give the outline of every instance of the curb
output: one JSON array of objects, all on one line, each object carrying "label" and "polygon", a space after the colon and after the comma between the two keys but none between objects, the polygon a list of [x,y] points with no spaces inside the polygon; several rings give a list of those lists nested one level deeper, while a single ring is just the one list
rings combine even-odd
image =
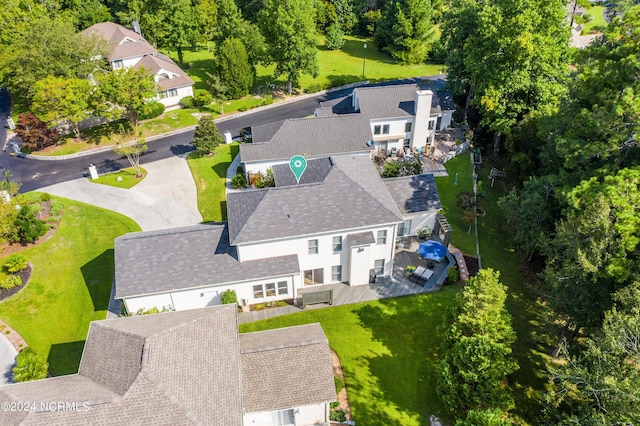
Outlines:
[{"label": "curb", "polygon": [[[279,102],[250,109],[242,112],[238,112],[218,118],[214,120],[216,124],[222,122],[259,112],[322,95],[352,88],[368,85],[370,81],[366,81],[358,82],[313,93],[302,95]],[[27,154],[20,155],[29,159],[43,161],[62,161],[86,156],[98,153],[112,151],[114,144],[94,149],[72,154],[56,156],[47,156]],[[193,131],[195,130],[196,125],[182,128],[169,132],[157,135],[150,136],[144,139],[147,143],[159,139]],[[129,142],[124,145],[131,145],[136,142]]]}]

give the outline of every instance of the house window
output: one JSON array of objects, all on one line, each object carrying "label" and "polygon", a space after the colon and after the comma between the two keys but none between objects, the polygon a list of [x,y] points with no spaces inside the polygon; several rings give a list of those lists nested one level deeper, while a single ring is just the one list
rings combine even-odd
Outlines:
[{"label": "house window", "polygon": [[381,126],[379,125],[375,125],[374,128],[374,135],[378,135],[381,134]]},{"label": "house window", "polygon": [[318,254],[318,239],[308,240],[308,251],[310,255],[317,254]]},{"label": "house window", "polygon": [[342,251],[342,237],[340,236],[336,236],[338,237],[333,237],[333,250],[334,252],[338,252]]},{"label": "house window", "polygon": [[178,96],[178,92],[177,89],[173,88],[175,89],[169,89],[165,91],[159,92],[159,95],[160,99],[163,99]]},{"label": "house window", "polygon": [[402,223],[399,226],[398,234],[399,236],[403,236],[410,235],[412,222],[411,220],[407,220]]},{"label": "house window", "polygon": [[412,128],[412,124],[411,122],[407,122],[406,124],[405,122],[405,132],[411,132]]},{"label": "house window", "polygon": [[276,290],[275,283],[267,283],[266,285],[265,283],[266,292],[266,296],[269,297],[275,297],[276,295]]},{"label": "house window", "polygon": [[293,408],[288,410],[276,411],[272,412],[272,425],[277,426],[283,426],[294,425],[294,412]]},{"label": "house window", "polygon": [[386,124],[384,124],[382,130],[382,134],[389,134],[390,130],[390,125]]},{"label": "house window", "polygon": [[433,120],[429,120],[428,124],[428,128],[429,130],[433,130],[435,126],[435,121]]},{"label": "house window", "polygon": [[263,285],[254,285],[253,288],[254,299],[257,299],[264,298],[264,296]]},{"label": "house window", "polygon": [[342,266],[340,265],[335,265],[337,266],[332,266],[332,282],[341,282],[342,280]]},{"label": "house window", "polygon": [[384,269],[385,259],[377,259],[379,260],[375,260],[374,269],[376,276],[382,276],[384,273]]},{"label": "house window", "polygon": [[287,295],[288,293],[288,285],[287,281],[282,281],[277,283],[278,295]]},{"label": "house window", "polygon": [[116,60],[112,62],[112,66],[114,70],[118,70],[123,68],[124,67],[123,62],[123,60]]},{"label": "house window", "polygon": [[323,284],[324,280],[323,279],[323,268],[317,268],[319,269],[305,270],[303,274],[304,276],[304,286],[319,284]]},{"label": "house window", "polygon": [[377,244],[380,245],[385,245],[387,241],[387,231],[385,230],[379,230],[377,234]]}]

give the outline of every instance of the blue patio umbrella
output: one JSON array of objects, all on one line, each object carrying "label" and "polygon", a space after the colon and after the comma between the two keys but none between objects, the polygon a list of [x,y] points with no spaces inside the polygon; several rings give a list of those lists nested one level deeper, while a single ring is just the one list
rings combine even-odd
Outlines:
[{"label": "blue patio umbrella", "polygon": [[442,243],[435,241],[430,240],[420,244],[417,251],[422,257],[428,260],[433,260],[439,262],[446,256],[447,249]]}]

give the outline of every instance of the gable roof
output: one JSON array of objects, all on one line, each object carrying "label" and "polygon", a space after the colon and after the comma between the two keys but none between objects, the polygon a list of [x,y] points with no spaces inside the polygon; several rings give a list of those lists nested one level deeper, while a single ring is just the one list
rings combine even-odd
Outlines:
[{"label": "gable roof", "polygon": [[307,166],[298,183],[295,176],[292,172],[288,163],[276,165],[272,167],[276,187],[281,187],[299,184],[316,183],[323,182],[333,166],[332,160],[328,157],[314,159],[307,161]]},{"label": "gable roof", "polygon": [[419,84],[407,84],[365,87],[359,87],[354,90],[354,96],[358,98],[359,111],[362,116],[368,119],[380,119],[400,117],[414,116],[415,112],[415,105],[416,91],[421,90],[431,90],[433,94],[431,101],[431,114],[437,114],[442,112],[440,101],[436,89],[438,83],[431,81]]},{"label": "gable roof", "polygon": [[240,334],[240,349],[243,379],[243,404],[246,411],[255,412],[288,409],[295,407],[334,401],[336,398],[330,351],[327,339],[320,325],[320,323],[244,334]]},{"label": "gable roof", "polygon": [[[145,56],[134,66],[134,70],[143,67],[151,71],[151,72],[155,77],[156,84],[165,90],[175,88],[193,85],[194,81],[179,67],[168,57],[159,53],[153,53]],[[162,71],[166,71],[170,73],[172,77],[168,78],[158,74]]]},{"label": "gable roof", "polygon": [[282,256],[239,262],[235,247],[230,246],[227,223],[215,224],[127,234],[116,239],[114,245],[116,269],[115,276],[115,297],[120,298],[228,283],[264,278],[276,277],[300,271],[297,255]]},{"label": "gable roof", "polygon": [[392,197],[398,208],[403,214],[427,211],[432,210],[440,210],[442,207],[433,173],[419,175],[394,178],[384,179],[384,183]]},{"label": "gable roof", "polygon": [[240,155],[243,162],[288,159],[296,155],[303,155],[307,157],[314,157],[345,153],[367,152],[371,150],[367,144],[371,139],[371,132],[369,124],[363,120],[356,114],[347,114],[328,117],[292,119],[284,121],[267,142],[263,141],[273,130],[275,126],[269,125],[264,129],[255,128],[254,132],[258,138],[253,140],[253,143],[240,145]]},{"label": "gable roof", "polygon": [[230,193],[227,198],[230,243],[235,245],[244,243],[310,235],[326,232],[355,229],[401,221],[401,215],[373,164],[366,155],[344,156],[331,157],[332,167],[321,182]]},{"label": "gable roof", "polygon": [[[78,374],[64,377],[10,385],[0,387],[0,399],[7,401],[80,401],[88,403],[88,410],[36,411],[21,413],[24,424],[111,424],[115,421],[125,424],[179,424],[242,425],[242,390],[235,304],[218,307],[92,322]],[[0,424],[10,424],[4,413],[0,413]],[[130,349],[132,339],[143,343]],[[117,388],[116,392],[103,385],[106,381],[108,386]],[[108,377],[113,374],[119,377],[113,379]]]},{"label": "gable roof", "polygon": [[82,36],[88,36],[94,34],[98,35],[106,40],[110,51],[108,58],[109,61],[140,56],[156,52],[156,49],[151,46],[141,35],[121,25],[111,22],[96,23],[81,32]]}]

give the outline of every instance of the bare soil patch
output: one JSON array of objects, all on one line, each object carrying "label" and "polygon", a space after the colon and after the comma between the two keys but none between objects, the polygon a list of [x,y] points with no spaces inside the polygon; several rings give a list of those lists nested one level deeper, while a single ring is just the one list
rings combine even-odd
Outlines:
[{"label": "bare soil patch", "polygon": [[347,388],[346,384],[345,377],[338,355],[332,350],[331,353],[333,372],[333,374],[341,379],[345,384],[345,386],[337,396],[339,404],[339,408],[345,411],[347,420],[349,421],[352,420],[350,407],[348,399]]},{"label": "bare soil patch", "polygon": [[464,255],[465,263],[466,261],[467,269],[468,271],[470,276],[476,276],[478,273],[479,269],[479,265],[477,257],[475,257]]}]

